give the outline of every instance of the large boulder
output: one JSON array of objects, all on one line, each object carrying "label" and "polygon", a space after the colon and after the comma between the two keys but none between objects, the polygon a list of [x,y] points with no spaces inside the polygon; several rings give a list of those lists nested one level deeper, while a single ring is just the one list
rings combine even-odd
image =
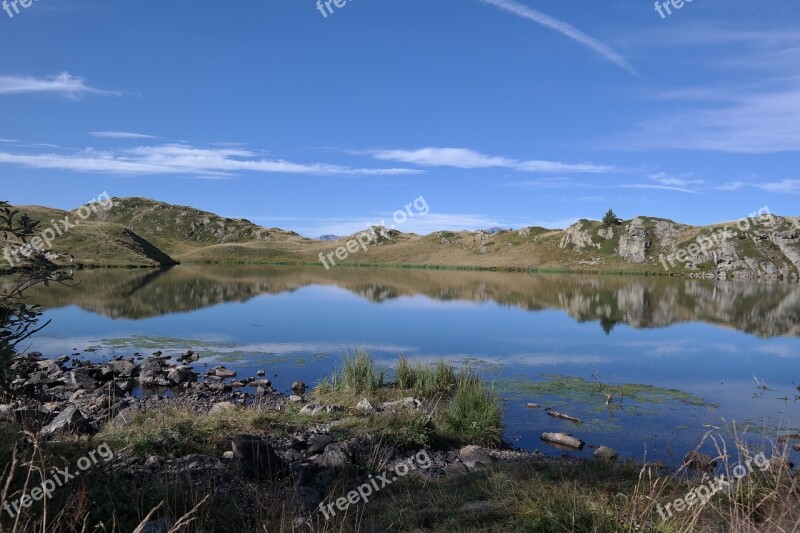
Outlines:
[{"label": "large boulder", "polygon": [[338,443],[334,444],[331,444],[326,447],[321,459],[321,466],[333,470],[340,470],[349,467],[352,463],[350,451],[345,445]]},{"label": "large boulder", "polygon": [[131,377],[137,377],[140,371],[139,366],[132,361],[128,360],[115,360],[107,363],[107,365],[114,373],[118,377],[128,378]]},{"label": "large boulder", "polygon": [[186,383],[193,383],[197,381],[197,374],[191,370],[188,366],[179,366],[172,369],[167,373],[166,378],[175,385],[180,385]]},{"label": "large boulder", "polygon": [[87,429],[89,424],[85,416],[78,407],[73,405],[68,407],[63,411],[49,424],[40,431],[41,436],[47,436],[62,432],[83,431]]},{"label": "large boulder", "polygon": [[77,389],[93,390],[99,386],[98,381],[93,376],[93,369],[84,367],[74,369],[70,372],[69,381],[69,385],[74,388]]}]

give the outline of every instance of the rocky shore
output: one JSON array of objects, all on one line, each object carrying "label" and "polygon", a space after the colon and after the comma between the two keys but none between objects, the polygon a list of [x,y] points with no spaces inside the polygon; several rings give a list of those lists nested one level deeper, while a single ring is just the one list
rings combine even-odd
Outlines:
[{"label": "rocky shore", "polygon": [[[140,417],[173,407],[188,408],[200,416],[231,412],[283,412],[291,403],[309,418],[341,412],[342,418],[313,423],[306,429],[283,434],[261,435],[227,435],[229,449],[218,455],[192,453],[184,455],[171,453],[143,455],[122,449],[108,466],[108,475],[143,486],[180,478],[191,487],[203,480],[214,479],[216,485],[243,502],[253,498],[252,483],[259,485],[258,495],[270,494],[277,502],[289,503],[295,512],[295,528],[320,520],[319,507],[334,486],[356,487],[374,475],[362,467],[368,463],[382,469],[407,460],[423,449],[400,449],[382,443],[370,435],[338,441],[335,428],[347,422],[346,410],[358,417],[409,410],[423,412],[430,407],[412,397],[373,406],[366,398],[354,406],[314,403],[303,382],[294,382],[292,395],[277,392],[262,371],[258,376],[242,378],[221,365],[199,373],[193,367],[200,356],[190,351],[175,359],[157,352],[147,357],[117,358],[100,364],[63,356],[57,360],[45,359],[38,352],[18,356],[12,365],[11,402],[0,405],[0,416],[25,426],[38,440],[56,440],[77,435],[95,436],[106,427],[123,428],[137,420],[146,428],[148,422]],[[491,450],[476,446],[461,446],[450,449],[425,450],[429,463],[408,475],[436,478],[466,474],[498,462],[535,461],[559,463],[579,460],[550,458],[542,454],[509,449]],[[167,519],[149,531],[167,531],[170,525]]]}]

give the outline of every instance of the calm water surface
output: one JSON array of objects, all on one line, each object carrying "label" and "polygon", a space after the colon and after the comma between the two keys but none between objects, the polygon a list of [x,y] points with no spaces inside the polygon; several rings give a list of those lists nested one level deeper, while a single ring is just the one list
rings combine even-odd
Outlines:
[{"label": "calm water surface", "polygon": [[[469,360],[506,400],[506,438],[513,446],[559,454],[538,440],[543,431],[567,431],[594,445],[610,445],[628,457],[655,459],[674,464],[709,431],[728,433],[734,428],[755,441],[800,428],[800,286],[788,285],[647,278],[378,269],[236,268],[180,266],[164,272],[116,270],[75,272],[79,287],[37,289],[30,298],[44,305],[51,324],[32,341],[30,348],[54,357],[89,348],[98,349],[83,356],[95,359],[157,350],[176,355],[192,348],[203,356],[198,366],[224,364],[246,377],[264,369],[277,388],[285,391],[296,378],[312,384],[329,373],[345,352],[361,345],[391,366],[399,354],[422,360]],[[608,409],[598,383],[608,386],[639,385]],[[583,418],[581,426],[547,417],[543,410],[525,409],[529,401]],[[590,448],[573,455],[590,455]]]}]

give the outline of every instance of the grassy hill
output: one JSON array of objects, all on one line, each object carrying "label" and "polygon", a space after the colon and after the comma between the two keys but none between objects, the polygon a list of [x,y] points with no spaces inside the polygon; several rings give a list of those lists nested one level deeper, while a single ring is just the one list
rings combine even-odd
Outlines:
[{"label": "grassy hill", "polygon": [[[118,224],[82,219],[75,213],[39,206],[16,206],[20,212],[26,214],[32,219],[40,222],[39,232],[52,228],[58,227],[61,234],[56,236],[48,250],[48,258],[56,264],[66,265],[72,263],[70,255],[74,257],[74,264],[92,267],[106,266],[119,267],[153,267],[173,265],[176,261],[136,233]],[[69,217],[68,223],[75,225],[65,231],[61,221]]]},{"label": "grassy hill", "polygon": [[[660,218],[640,217],[610,225],[598,221],[582,220],[564,230],[553,230],[537,227],[508,230],[467,232],[438,231],[425,236],[380,229],[376,240],[347,254],[343,261],[333,254],[352,240],[353,236],[336,240],[308,239],[295,233],[275,228],[264,228],[243,219],[226,218],[190,207],[173,205],[142,198],[114,198],[112,207],[96,212],[76,230],[59,239],[53,251],[74,254],[82,263],[94,265],[165,264],[173,258],[184,263],[251,264],[319,264],[320,255],[327,257],[327,264],[444,267],[491,269],[642,273],[717,278],[798,280],[800,273],[800,218],[773,216],[752,218],[746,222],[729,222],[703,227],[695,227]],[[69,213],[37,207],[25,207],[31,216],[45,220],[61,218]]]},{"label": "grassy hill", "polygon": [[298,234],[274,228],[264,228],[244,219],[235,219],[223,217],[187,206],[178,206],[138,197],[131,198],[113,198],[113,206],[96,212],[91,216],[93,220],[115,223],[147,237],[154,245],[170,255],[177,256],[197,249],[219,244],[258,242],[267,243],[292,239],[302,239]]}]

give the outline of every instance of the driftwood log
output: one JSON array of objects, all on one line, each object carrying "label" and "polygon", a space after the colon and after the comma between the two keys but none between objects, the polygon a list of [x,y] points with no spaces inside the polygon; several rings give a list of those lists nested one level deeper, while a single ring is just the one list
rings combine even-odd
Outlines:
[{"label": "driftwood log", "polygon": [[578,424],[582,424],[582,420],[578,418],[551,410],[547,410],[547,414],[552,417],[567,420]]},{"label": "driftwood log", "polygon": [[579,439],[563,433],[543,433],[540,440],[580,450],[584,447],[585,443]]}]

